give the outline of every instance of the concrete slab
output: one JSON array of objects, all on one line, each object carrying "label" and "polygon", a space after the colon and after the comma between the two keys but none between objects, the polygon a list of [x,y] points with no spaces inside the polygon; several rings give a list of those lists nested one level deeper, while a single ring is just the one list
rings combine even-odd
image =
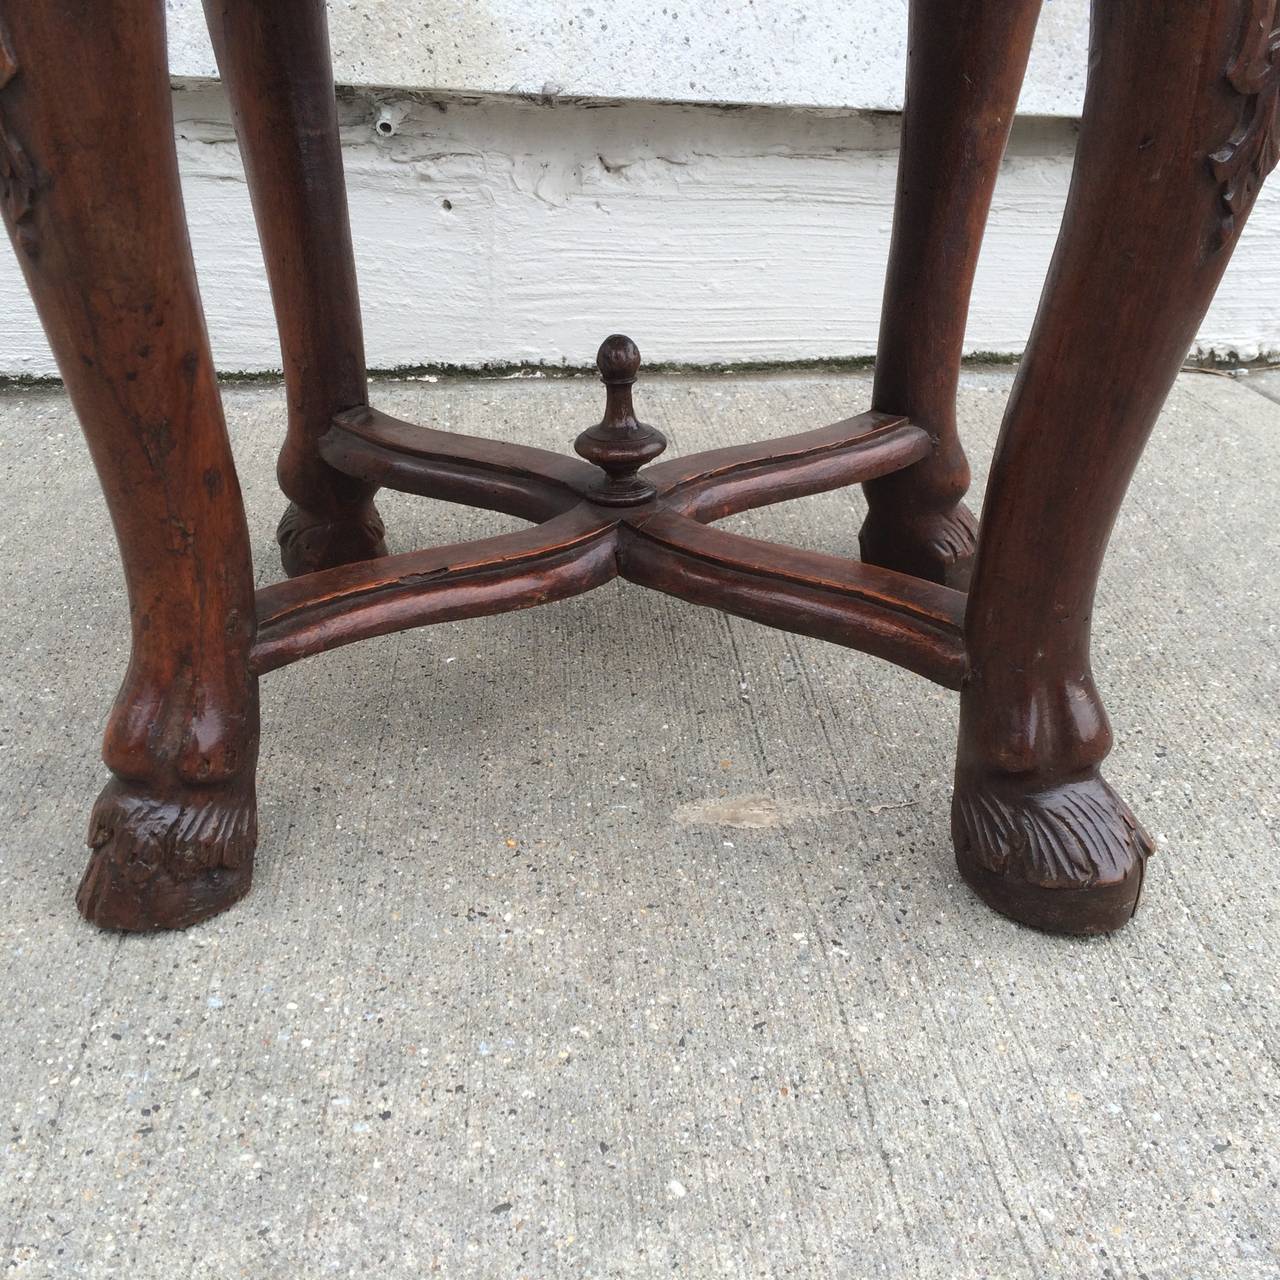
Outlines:
[{"label": "concrete slab", "polygon": [[[981,908],[953,873],[946,826],[955,698],[873,660],[619,585],[553,608],[373,641],[274,674],[265,681],[259,870],[254,894],[225,917],[179,935],[121,939],[83,925],[72,906],[87,810],[103,777],[97,738],[126,655],[125,605],[108,524],[72,414],[58,391],[0,394],[2,599],[0,925],[6,1010],[0,1255],[10,1276],[747,1277],[1187,1277],[1244,1280],[1280,1275],[1277,774],[1280,755],[1276,563],[1280,547],[1270,482],[1280,466],[1280,407],[1243,381],[1186,375],[1176,388],[1116,534],[1097,614],[1098,667],[1118,736],[1110,775],[1161,840],[1141,917],[1117,939],[1065,942],[1018,929]],[[683,451],[824,422],[868,401],[865,377],[648,380],[639,403]],[[585,381],[386,383],[375,394],[390,411],[456,428],[563,447],[600,412],[597,388]],[[273,458],[285,409],[280,387],[226,390],[262,580],[275,577]],[[740,529],[852,554],[862,500],[841,492],[736,519]],[[482,535],[506,520],[390,494],[383,507],[397,549]],[[1006,371],[965,375],[960,411],[978,472],[985,471],[1010,379]]]}]

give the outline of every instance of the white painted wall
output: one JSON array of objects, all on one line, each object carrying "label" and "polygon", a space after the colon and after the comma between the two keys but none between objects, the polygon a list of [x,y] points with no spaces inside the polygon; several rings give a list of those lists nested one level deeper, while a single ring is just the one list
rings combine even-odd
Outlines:
[{"label": "white painted wall", "polygon": [[[902,107],[908,0],[824,0],[820,5],[772,0],[328,0],[336,79],[346,85],[473,93],[541,94],[549,90],[600,99],[838,107],[897,111]],[[1024,114],[1078,116],[1086,64],[1088,0],[1046,0],[1023,97]],[[175,75],[200,78],[216,75],[199,0],[169,0],[171,66]]]},{"label": "white painted wall", "polygon": [[[638,339],[647,360],[700,363],[797,360],[874,354],[891,220],[897,138],[896,116],[775,106],[729,109],[697,104],[532,102],[514,98],[344,93],[342,119],[369,359],[375,369],[442,364],[589,363],[603,335],[620,328]],[[207,83],[175,92],[181,164],[201,283],[218,365],[228,372],[278,369],[278,347],[241,167],[221,87]],[[966,340],[970,352],[1019,353],[1025,345],[1065,199],[1075,135],[1070,119],[1020,119],[1000,179]],[[1266,190],[1199,338],[1200,349],[1250,358],[1280,350],[1280,187]],[[0,253],[0,374],[50,375],[56,371],[10,252]],[[173,55],[178,69],[201,70],[190,0],[171,0],[180,39]],[[427,73],[369,52],[366,73],[386,79]],[[346,0],[334,6],[335,39],[357,49],[355,34],[341,35],[355,10]],[[380,138],[372,125],[388,104],[401,117],[394,138]],[[1080,15],[1076,0],[1048,0],[1049,17]],[[868,11],[862,0],[849,0],[833,9],[846,20]],[[777,24],[784,5],[756,0]],[[407,8],[363,0],[364,12]],[[468,0],[459,13],[498,13]],[[616,0],[609,12],[639,12]]]}]

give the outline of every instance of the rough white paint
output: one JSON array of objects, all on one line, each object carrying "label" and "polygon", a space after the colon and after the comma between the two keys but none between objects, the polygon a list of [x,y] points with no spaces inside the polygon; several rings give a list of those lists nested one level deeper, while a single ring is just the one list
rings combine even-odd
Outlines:
[{"label": "rough white paint", "polygon": [[[619,100],[823,106],[885,110],[901,109],[905,58],[907,0],[825,0],[820,6],[779,0],[594,0],[580,4],[557,0],[328,0],[336,79],[347,85],[477,93],[561,94]],[[1046,0],[1021,105],[1024,114],[1078,116],[1086,64],[1088,0]],[[178,77],[209,77],[216,74],[199,0],[169,0],[171,65]]]},{"label": "rough white paint", "polygon": [[[528,362],[587,364],[602,336],[619,328],[635,336],[648,360],[692,362],[780,361],[872,354],[875,344],[891,218],[897,123],[893,117],[772,110],[649,105],[548,107],[514,101],[416,102],[380,96],[344,102],[344,130],[369,357],[373,367]],[[176,95],[185,189],[215,355],[222,370],[277,369],[278,347],[246,190],[222,92],[215,86]],[[969,323],[968,346],[972,352],[1019,353],[1025,344],[1061,213],[1070,171],[1073,130],[1066,122],[1020,122],[1002,173]],[[1265,193],[1200,338],[1200,346],[1250,357],[1280,349],[1280,186]],[[50,374],[55,369],[10,253],[0,253],[0,373]],[[390,139],[374,131],[378,119],[395,121]]]}]

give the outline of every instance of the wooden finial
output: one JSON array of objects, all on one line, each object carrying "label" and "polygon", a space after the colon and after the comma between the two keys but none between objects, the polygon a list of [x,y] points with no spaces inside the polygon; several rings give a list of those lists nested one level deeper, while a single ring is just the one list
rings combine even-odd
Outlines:
[{"label": "wooden finial", "polygon": [[606,388],[606,405],[604,418],[599,424],[583,432],[575,442],[575,451],[607,474],[590,496],[600,504],[622,506],[643,503],[654,495],[654,487],[637,474],[640,468],[660,455],[668,445],[665,436],[655,428],[636,421],[631,389],[637,378],[641,357],[636,344],[624,335],[612,335],[600,346],[596,363]]}]

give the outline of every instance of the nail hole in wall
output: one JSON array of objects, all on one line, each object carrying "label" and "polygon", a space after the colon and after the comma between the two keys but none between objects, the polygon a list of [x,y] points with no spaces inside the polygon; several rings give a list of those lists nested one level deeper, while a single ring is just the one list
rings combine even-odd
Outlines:
[{"label": "nail hole in wall", "polygon": [[408,113],[408,109],[403,103],[383,103],[378,109],[373,123],[374,133],[383,138],[390,138],[397,135]]}]

